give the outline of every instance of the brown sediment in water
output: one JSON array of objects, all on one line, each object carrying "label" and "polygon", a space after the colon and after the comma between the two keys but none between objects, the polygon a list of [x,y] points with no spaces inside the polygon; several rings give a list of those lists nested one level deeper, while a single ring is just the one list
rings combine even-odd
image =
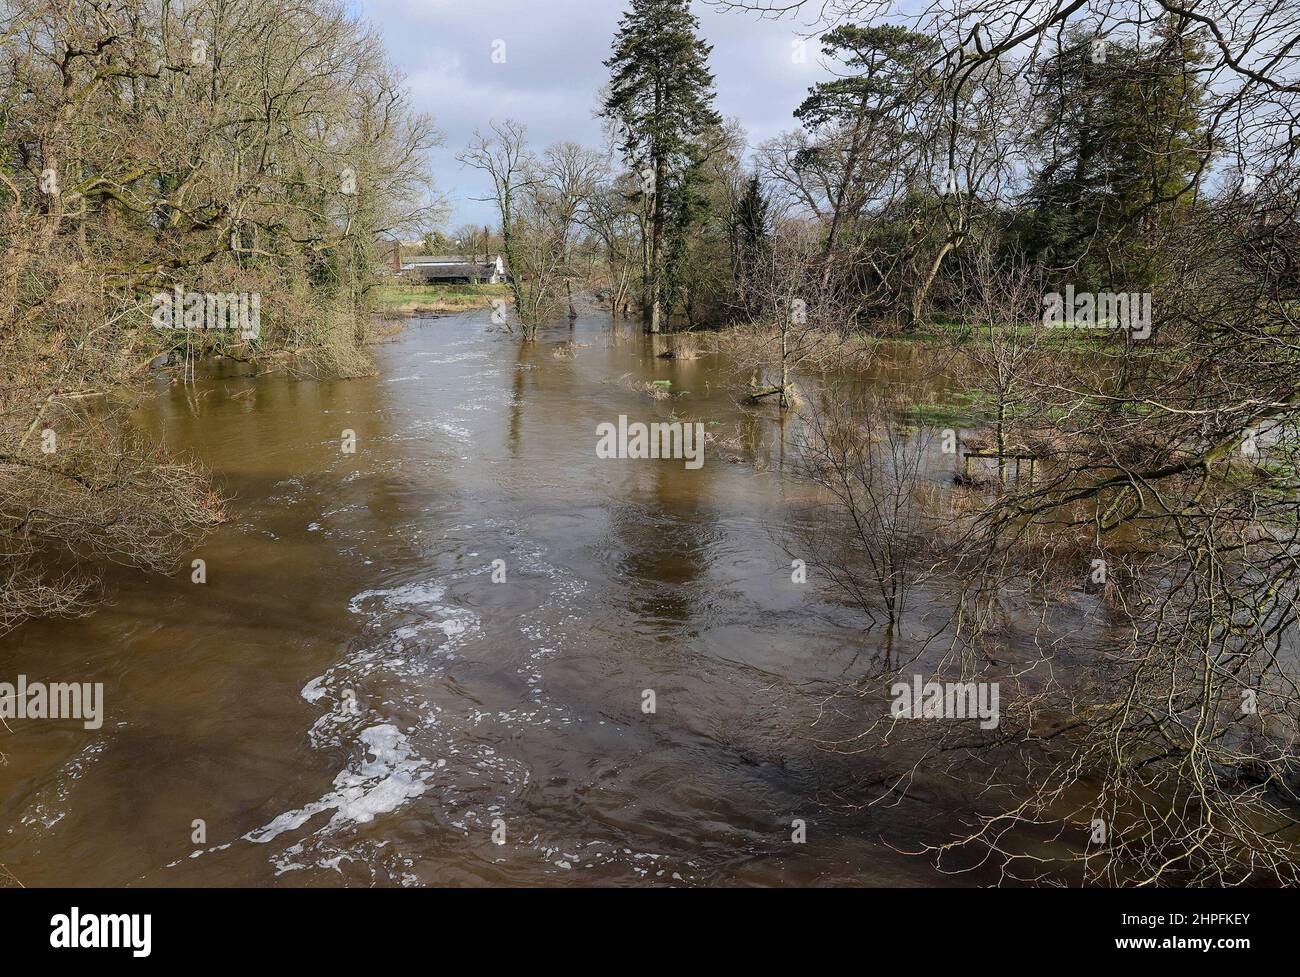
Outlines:
[{"label": "brown sediment in water", "polygon": [[[867,713],[826,716],[827,695],[877,681],[888,645],[826,589],[793,585],[777,529],[808,488],[782,477],[781,426],[738,408],[726,356],[662,361],[654,341],[601,317],[560,323],[522,345],[477,311],[377,346],[378,376],[342,381],[304,381],[215,370],[190,391],[163,383],[135,417],[143,427],[208,464],[231,499],[228,522],[192,555],[207,562],[207,583],[116,574],[112,605],[83,620],[36,622],[0,639],[1,676],[105,683],[105,723],[94,733],[75,723],[24,721],[5,735],[0,781],[0,862],[28,885],[571,884],[954,884],[926,859],[902,854],[950,837],[968,802],[935,786],[919,800],[867,809],[853,790],[884,762],[826,751],[823,741],[867,722]],[[598,460],[595,427],[623,415],[644,422],[706,417],[753,457],[707,456],[698,472],[672,461]],[[672,399],[646,397],[655,380],[671,380]],[[935,455],[935,480],[951,479],[952,460]],[[917,377],[919,399],[939,399],[933,380]],[[791,843],[793,820],[807,822],[807,844]],[[356,433],[356,453],[340,450],[345,431]],[[656,712],[643,712],[644,691],[656,692]]]}]

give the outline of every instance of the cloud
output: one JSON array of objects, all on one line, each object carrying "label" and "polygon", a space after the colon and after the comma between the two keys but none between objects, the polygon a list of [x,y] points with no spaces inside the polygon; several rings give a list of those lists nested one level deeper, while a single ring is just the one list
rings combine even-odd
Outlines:
[{"label": "cloud", "polygon": [[[566,138],[597,146],[603,142],[602,123],[595,116],[600,90],[609,78],[602,61],[609,57],[612,38],[627,4],[620,0],[359,0],[351,7],[381,31],[391,58],[406,76],[416,110],[429,113],[446,135],[446,145],[431,152],[430,163],[437,185],[452,206],[450,228],[466,222],[495,224],[493,206],[472,199],[487,196],[490,189],[480,174],[462,169],[454,159],[476,130],[494,119],[514,118],[528,125],[531,144],[537,149]],[[715,46],[711,60],[718,91],[717,109],[727,118],[738,117],[749,133],[751,145],[794,126],[791,114],[812,83],[828,76],[818,63],[816,39],[807,41],[805,62],[796,60],[794,43],[806,35],[806,28],[790,20],[774,21],[736,12],[723,12],[697,1],[694,6],[705,39]]]}]

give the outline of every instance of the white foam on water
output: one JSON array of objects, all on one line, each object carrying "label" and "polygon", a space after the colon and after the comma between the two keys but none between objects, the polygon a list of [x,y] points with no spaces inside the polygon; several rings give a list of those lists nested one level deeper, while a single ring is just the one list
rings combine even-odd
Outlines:
[{"label": "white foam on water", "polygon": [[35,799],[20,816],[20,823],[25,827],[39,831],[48,830],[61,821],[67,813],[67,801],[72,789],[104,750],[106,743],[105,739],[96,739],[65,763],[55,776],[51,785],[41,788]]},{"label": "white foam on water", "polygon": [[325,696],[328,692],[322,686],[325,676],[321,675],[313,679],[302,689],[300,693],[305,700],[311,703],[314,703]]},{"label": "white foam on water", "polygon": [[[519,573],[546,581],[539,605],[523,614],[516,625],[528,648],[515,667],[526,688],[525,700],[510,708],[479,709],[470,702],[439,695],[444,670],[468,644],[485,638],[485,625],[474,611],[456,605],[448,595],[451,580],[429,579],[364,590],[348,600],[348,611],[367,619],[367,636],[321,675],[305,683],[300,695],[322,711],[308,733],[317,750],[365,750],[336,775],[330,788],[316,800],[280,814],[242,837],[248,842],[270,846],[269,857],[276,874],[316,870],[407,885],[420,882],[410,857],[380,828],[361,833],[356,830],[412,804],[421,804],[421,814],[467,837],[488,837],[495,817],[504,815],[526,791],[534,773],[528,759],[511,746],[521,728],[553,730],[590,721],[546,693],[545,668],[571,646],[583,625],[578,603],[587,583],[546,559],[543,551],[516,547],[510,563]],[[666,868],[677,882],[694,879],[694,866],[611,843],[563,836],[541,836],[515,838],[517,848],[532,850],[555,875],[595,871],[643,877]],[[350,689],[360,710],[339,708]],[[458,579],[480,577],[489,567],[463,571]],[[484,525],[458,527],[483,535]]]},{"label": "white foam on water", "polygon": [[[483,359],[487,359],[489,355],[485,352],[471,351],[447,356],[443,356],[436,359],[429,359],[429,365],[445,365],[449,364]],[[426,358],[433,354],[422,354],[420,358]]]},{"label": "white foam on water", "polygon": [[332,831],[348,823],[363,824],[373,821],[376,816],[397,810],[408,800],[425,792],[432,766],[414,755],[408,737],[392,724],[383,724],[364,729],[359,736],[367,754],[359,763],[340,772],[333,781],[335,789],[317,800],[300,808],[282,813],[266,825],[242,836],[249,841],[263,845],[284,833],[301,827],[317,815],[327,811],[335,812],[321,831]]},{"label": "white foam on water", "polygon": [[[278,874],[317,867],[341,873],[343,863],[358,861],[352,854],[340,858],[340,844],[347,853],[366,840],[353,837],[333,838],[337,833],[396,811],[430,790],[431,778],[447,764],[439,754],[439,740],[446,736],[439,728],[439,709],[428,704],[427,684],[453,656],[451,649],[479,634],[478,615],[445,602],[447,586],[437,581],[417,581],[399,586],[361,591],[348,601],[349,612],[368,617],[375,636],[304,685],[300,693],[305,701],[326,707],[308,732],[317,749],[335,749],[359,742],[363,754],[335,776],[331,790],[310,803],[283,813],[241,837],[255,844],[269,844],[284,835],[306,828],[310,832],[270,856]],[[348,693],[364,710],[340,708]],[[405,731],[391,718],[394,712],[404,715]],[[308,824],[326,813],[329,820],[315,826]],[[369,724],[356,733],[359,723]]]},{"label": "white foam on water", "polygon": [[[422,620],[397,626],[386,626],[385,637],[389,645],[422,640],[434,631],[441,633],[441,651],[448,654],[481,631],[477,613],[444,602],[447,590],[445,585],[435,582],[414,582],[399,587],[363,591],[349,600],[349,611],[356,614],[368,614],[375,625],[383,627],[394,613],[417,614]],[[388,653],[398,650],[390,647]]]},{"label": "white foam on water", "polygon": [[472,440],[472,433],[466,428],[447,422],[439,422],[436,427],[441,431],[451,436],[453,439],[463,443],[467,443]]}]

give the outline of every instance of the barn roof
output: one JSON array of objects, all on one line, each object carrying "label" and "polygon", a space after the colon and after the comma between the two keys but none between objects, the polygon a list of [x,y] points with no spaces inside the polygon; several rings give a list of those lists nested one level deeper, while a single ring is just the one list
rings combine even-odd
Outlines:
[{"label": "barn roof", "polygon": [[405,263],[410,264],[479,264],[488,262],[478,262],[473,256],[458,255],[436,256],[418,255],[406,258]]},{"label": "barn roof", "polygon": [[404,265],[403,270],[417,272],[427,277],[468,278],[489,278],[496,272],[496,262],[488,263],[474,262],[448,264],[440,263],[410,264]]}]

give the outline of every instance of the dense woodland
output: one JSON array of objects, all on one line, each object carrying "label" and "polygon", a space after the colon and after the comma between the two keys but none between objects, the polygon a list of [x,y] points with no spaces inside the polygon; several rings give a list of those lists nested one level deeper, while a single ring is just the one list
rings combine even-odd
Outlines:
[{"label": "dense woodland", "polygon": [[[0,0],[0,631],[35,616],[86,613],[105,563],[169,573],[196,537],[223,517],[223,501],[202,468],[138,436],[121,418],[162,354],[181,381],[198,356],[223,355],[312,377],[361,375],[376,327],[369,298],[394,240],[464,241],[465,252],[501,250],[511,271],[516,338],[531,343],[544,323],[576,315],[581,295],[655,333],[701,333],[754,368],[736,396],[796,432],[794,474],[826,489],[825,528],[799,545],[875,628],[888,629],[938,676],[1003,682],[1004,717],[995,734],[953,725],[905,735],[911,758],[879,790],[905,790],[914,772],[1007,789],[950,852],[982,852],[1018,878],[1054,871],[1026,852],[1024,832],[1049,829],[1076,850],[1079,879],[1178,884],[1295,883],[1300,862],[1300,675],[1296,639],[1300,570],[1300,371],[1300,12],[1261,0],[937,1],[904,17],[881,0],[723,2],[738,17],[783,13],[821,22],[807,44],[832,70],[792,111],[789,131],[759,145],[716,110],[709,47],[687,0],[631,0],[608,55],[609,85],[598,95],[608,143],[532,146],[526,120],[492,119],[459,157],[492,185],[498,226],[443,229],[424,152],[441,138],[432,121],[415,114],[376,36],[328,0]],[[932,431],[903,399],[840,393],[825,369],[871,362],[885,343],[911,343],[980,390],[978,437],[998,471],[939,504],[924,488],[919,458]],[[261,336],[159,332],[150,325],[150,296],[176,287],[261,294]],[[1044,297],[1065,291],[1149,296],[1149,330],[1043,328]],[[1106,607],[1109,651],[1067,675],[1049,665],[1071,647],[1057,611],[1086,598]],[[908,644],[908,595],[925,583],[951,600],[941,623]],[[1041,660],[1009,670],[1000,649],[1029,613]],[[1016,454],[1037,459],[1037,478],[1012,479],[1004,463]]]}]

